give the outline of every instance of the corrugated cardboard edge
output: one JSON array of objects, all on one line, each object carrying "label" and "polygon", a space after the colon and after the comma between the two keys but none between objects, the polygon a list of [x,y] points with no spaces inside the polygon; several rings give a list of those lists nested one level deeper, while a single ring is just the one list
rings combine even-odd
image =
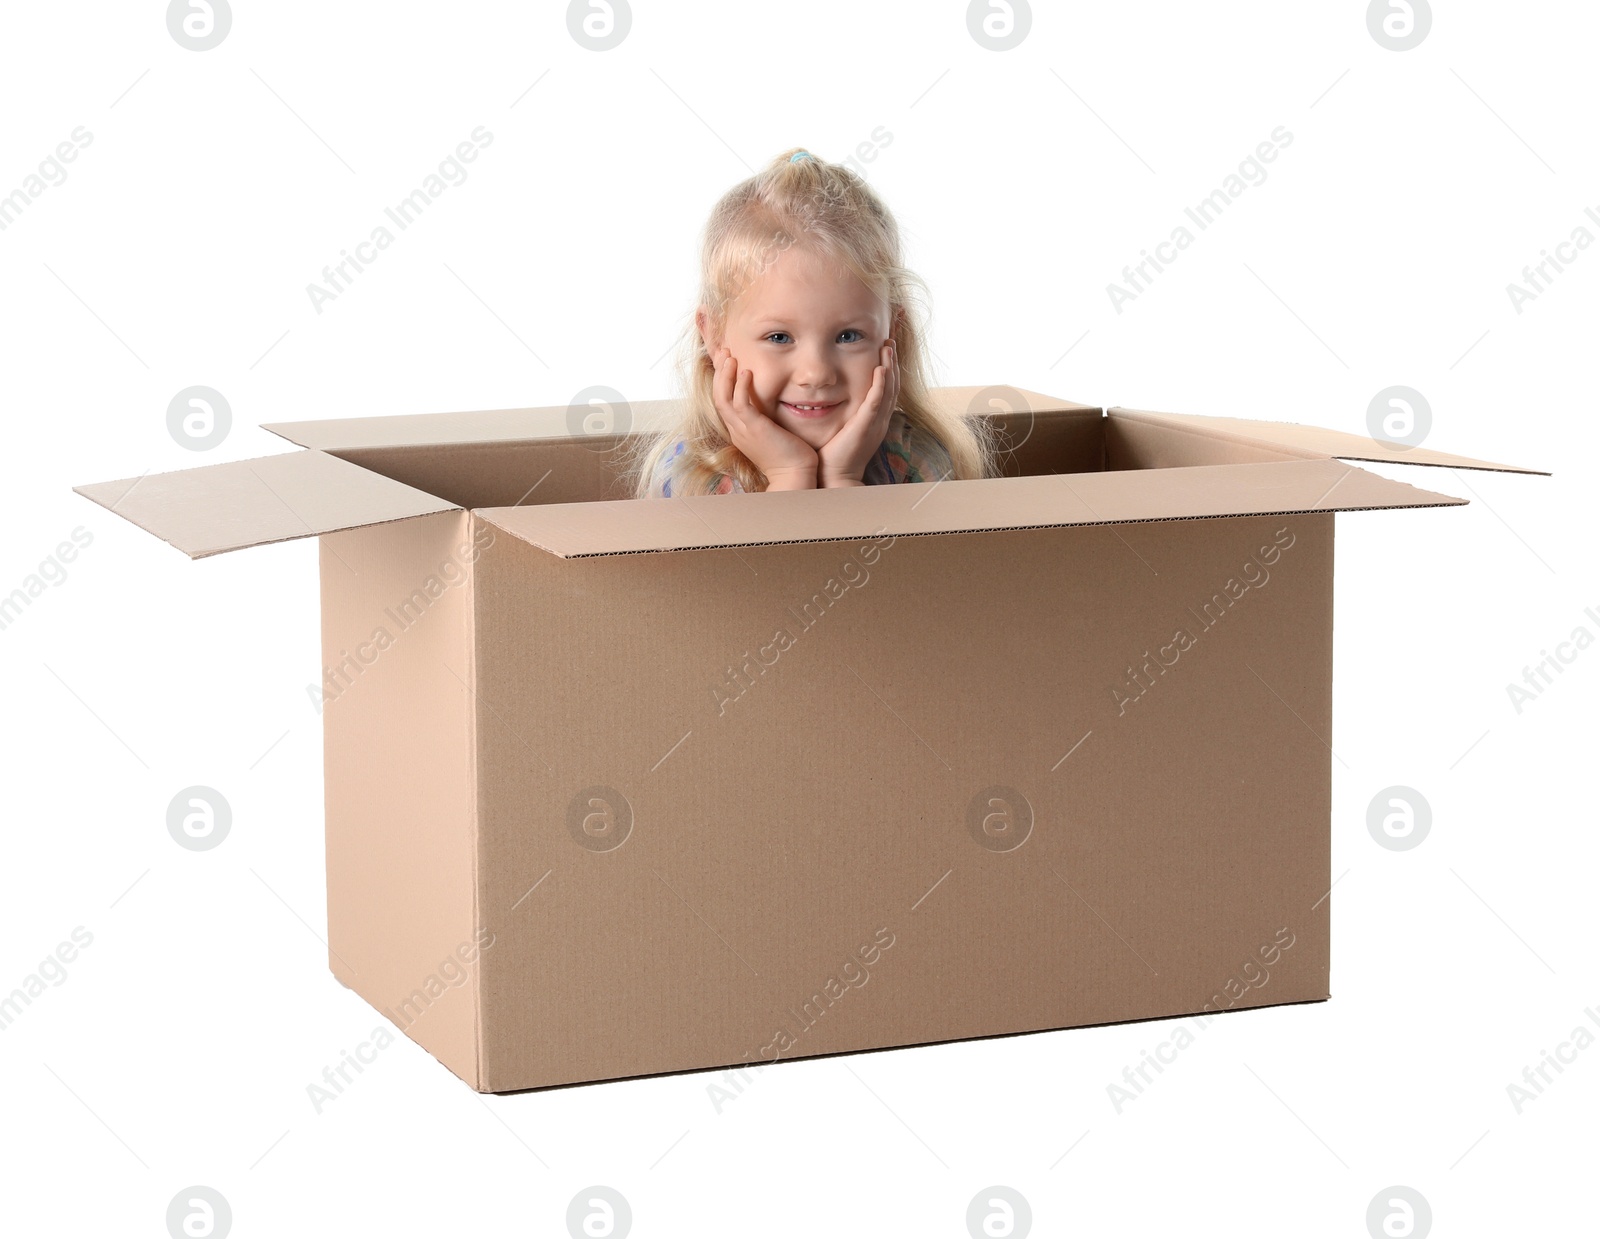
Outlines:
[{"label": "corrugated cardboard edge", "polygon": [[1483,460],[1422,447],[1410,447],[1308,424],[1168,413],[1113,407],[1106,410],[1106,417],[1146,421],[1216,439],[1276,449],[1304,459],[1328,457],[1382,463],[1450,467],[1551,476],[1548,471]]},{"label": "corrugated cardboard edge", "polygon": [[[886,533],[899,537],[992,534],[1024,529],[1344,511],[1463,505],[1468,501],[1389,479],[1325,455],[1298,459],[1171,468],[914,483],[831,492],[806,491],[477,509],[474,514],[509,534],[562,559],[868,539]],[[799,536],[802,529],[821,530],[814,536]]]},{"label": "corrugated cardboard edge", "polygon": [[[596,411],[599,406],[550,406],[394,414],[363,417],[264,423],[260,428],[302,447],[331,452],[408,447],[433,447],[537,441],[593,444],[609,437],[621,440],[631,432],[650,432],[669,421],[683,401],[670,397],[625,402],[624,427],[601,435],[583,430],[580,415]],[[1015,417],[1055,411],[1103,411],[1099,407],[1003,384],[930,388],[929,398],[952,411]],[[973,408],[978,396],[988,393],[983,409]]]},{"label": "corrugated cardboard edge", "polygon": [[[482,764],[479,759],[478,694],[478,639],[479,573],[475,558],[467,571],[463,641],[464,647],[464,673],[470,696],[466,713],[466,754],[469,765],[466,777],[469,801],[466,815],[470,834],[471,864],[471,917],[474,934],[480,934],[485,924],[482,907],[481,863],[483,846],[481,807]],[[487,1091],[486,1010],[485,971],[480,961],[473,974],[473,1060],[471,1077],[467,1082],[479,1093]],[[463,524],[474,547],[478,547],[479,518],[469,511]]]}]

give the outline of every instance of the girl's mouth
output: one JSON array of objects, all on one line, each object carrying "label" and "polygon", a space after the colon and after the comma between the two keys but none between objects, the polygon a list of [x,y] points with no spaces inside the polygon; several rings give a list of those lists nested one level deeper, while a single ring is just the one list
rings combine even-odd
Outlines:
[{"label": "girl's mouth", "polygon": [[821,405],[799,405],[785,401],[779,402],[794,415],[800,418],[818,418],[826,416],[839,406],[843,402],[837,402]]}]

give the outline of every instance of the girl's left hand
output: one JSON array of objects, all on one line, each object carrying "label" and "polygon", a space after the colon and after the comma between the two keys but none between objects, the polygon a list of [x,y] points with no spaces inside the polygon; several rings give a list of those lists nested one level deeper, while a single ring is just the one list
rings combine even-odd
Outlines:
[{"label": "girl's left hand", "polygon": [[849,416],[832,438],[819,449],[819,487],[862,484],[865,467],[883,443],[899,395],[899,378],[894,343],[891,339],[880,347],[882,364],[875,368],[872,384],[857,410]]}]

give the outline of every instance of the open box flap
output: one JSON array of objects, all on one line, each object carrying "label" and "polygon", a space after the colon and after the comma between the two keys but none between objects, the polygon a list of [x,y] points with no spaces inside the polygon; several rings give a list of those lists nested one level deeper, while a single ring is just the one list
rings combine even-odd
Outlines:
[{"label": "open box flap", "polygon": [[[304,447],[326,451],[526,441],[532,439],[592,439],[596,436],[585,427],[584,417],[599,418],[606,411],[597,404],[586,410],[580,405],[575,415],[567,406],[406,414],[261,424],[261,428]],[[677,401],[658,400],[628,402],[629,421],[635,426],[649,423],[665,414]]]},{"label": "open box flap", "polygon": [[1185,414],[1161,413],[1113,407],[1107,410],[1107,417],[1142,420],[1179,429],[1189,429],[1213,437],[1273,447],[1308,459],[1329,457],[1390,463],[1459,467],[1550,476],[1547,471],[1476,459],[1421,447],[1408,447],[1360,435],[1303,424]]},{"label": "open box flap", "polygon": [[74,491],[98,503],[195,558],[267,543],[305,537],[426,514],[460,509],[456,505],[321,451],[303,451],[72,487]]},{"label": "open box flap", "polygon": [[1324,456],[1318,459],[873,486],[831,490],[719,495],[475,509],[476,515],[505,532],[562,558],[799,542],[869,539],[886,534],[909,535],[1295,512],[1458,505],[1467,500],[1415,488]]},{"label": "open box flap", "polygon": [[[682,403],[676,398],[628,402],[626,419],[600,405],[425,413],[262,424],[262,428],[304,447],[328,451],[397,447],[524,441],[532,439],[580,439],[592,443],[599,434],[650,430],[667,422]],[[995,385],[987,387],[952,387],[931,389],[930,399],[964,413],[974,411],[997,416],[1095,409],[1099,408],[1007,386]]]}]

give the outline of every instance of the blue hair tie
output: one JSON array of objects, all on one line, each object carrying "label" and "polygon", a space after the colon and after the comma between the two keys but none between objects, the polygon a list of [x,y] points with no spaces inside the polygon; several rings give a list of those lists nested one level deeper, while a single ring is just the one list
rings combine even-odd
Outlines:
[{"label": "blue hair tie", "polygon": [[790,162],[792,163],[804,159],[815,159],[808,151],[801,151],[791,156]]}]

